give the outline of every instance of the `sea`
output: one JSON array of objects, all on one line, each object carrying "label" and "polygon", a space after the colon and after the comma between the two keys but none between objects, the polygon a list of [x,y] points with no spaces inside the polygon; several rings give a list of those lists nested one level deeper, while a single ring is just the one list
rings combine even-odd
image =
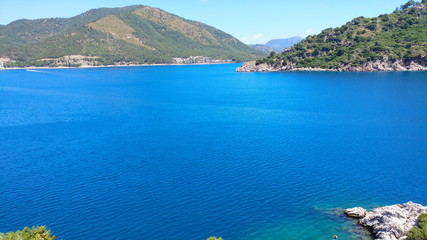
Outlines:
[{"label": "sea", "polygon": [[46,225],[58,239],[69,240],[91,239],[204,240],[211,236],[221,237],[225,240],[327,240],[336,235],[341,239],[371,239],[365,229],[358,227],[354,220],[344,216],[341,209],[360,206],[368,209],[411,201],[427,206],[427,72],[402,72],[350,73],[326,72],[236,73],[237,64],[217,65],[162,66],[62,69],[0,70],[0,232],[16,231],[26,226]]}]

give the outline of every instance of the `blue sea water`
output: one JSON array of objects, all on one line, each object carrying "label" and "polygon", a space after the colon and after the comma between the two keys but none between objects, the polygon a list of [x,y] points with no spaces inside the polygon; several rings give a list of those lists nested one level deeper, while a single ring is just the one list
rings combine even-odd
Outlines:
[{"label": "blue sea water", "polygon": [[337,214],[335,209],[359,206],[367,208],[410,201],[427,204],[427,72],[361,73],[291,72],[283,73],[235,73],[236,65],[138,67],[25,71],[21,70],[0,70],[0,232],[16,230],[25,226],[46,225],[61,239],[154,239],[203,240],[210,236],[221,236],[226,240],[331,239],[335,233],[342,239],[360,239],[351,221]]}]

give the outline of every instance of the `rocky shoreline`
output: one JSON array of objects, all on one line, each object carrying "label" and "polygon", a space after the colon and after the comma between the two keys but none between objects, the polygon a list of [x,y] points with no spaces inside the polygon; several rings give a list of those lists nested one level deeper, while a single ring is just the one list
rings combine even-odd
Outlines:
[{"label": "rocky shoreline", "polygon": [[411,202],[400,204],[376,208],[369,212],[361,207],[357,207],[344,210],[345,214],[351,217],[359,219],[357,223],[371,230],[375,237],[375,239],[382,240],[401,240],[406,239],[406,233],[412,228],[416,226],[418,222],[417,218],[420,214],[427,213],[427,207]]},{"label": "rocky shoreline", "polygon": [[360,66],[348,66],[350,65],[341,66],[336,69],[312,68],[298,68],[294,66],[289,65],[285,66],[271,65],[265,63],[257,65],[254,61],[245,63],[240,67],[236,69],[236,72],[272,72],[295,71],[320,71],[343,72],[375,72],[398,71],[427,71],[427,66],[423,66],[412,61],[409,65],[405,65],[402,61],[398,61],[392,64],[387,62],[378,60],[373,62],[368,62]]},{"label": "rocky shoreline", "polygon": [[0,70],[37,70],[58,69],[80,69],[101,68],[105,68],[126,67],[146,67],[167,66],[180,66],[201,65],[214,65],[229,64],[233,64],[231,63],[193,63],[191,64],[130,64],[124,65],[126,64],[120,65],[104,65],[92,66],[88,65],[73,67],[62,66],[52,67],[37,67],[33,66],[27,67],[6,67],[0,68]]}]

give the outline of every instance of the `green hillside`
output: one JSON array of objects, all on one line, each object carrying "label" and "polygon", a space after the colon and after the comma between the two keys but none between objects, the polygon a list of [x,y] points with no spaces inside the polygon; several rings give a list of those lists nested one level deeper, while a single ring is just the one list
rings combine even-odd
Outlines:
[{"label": "green hillside", "polygon": [[269,57],[257,61],[255,66],[247,68],[254,71],[260,70],[256,65],[263,65],[266,71],[318,70],[351,71],[381,71],[404,70],[427,70],[427,15],[426,8],[427,0],[418,3],[411,1],[401,7],[391,14],[385,14],[375,18],[369,18],[359,17],[338,28],[331,28],[323,30],[320,34],[308,37],[288,50],[279,54],[271,53]]},{"label": "green hillside", "polygon": [[4,67],[43,66],[64,66],[95,65],[140,64],[171,63],[173,58],[185,58],[191,56],[205,56],[214,59],[233,59],[237,61],[246,61],[262,56],[262,52],[254,50],[230,35],[210,26],[197,22],[188,20],[152,7],[139,5],[122,8],[107,8],[91,10],[80,15],[70,18],[57,18],[33,20],[19,20],[4,26],[0,24],[0,61],[4,62]]}]

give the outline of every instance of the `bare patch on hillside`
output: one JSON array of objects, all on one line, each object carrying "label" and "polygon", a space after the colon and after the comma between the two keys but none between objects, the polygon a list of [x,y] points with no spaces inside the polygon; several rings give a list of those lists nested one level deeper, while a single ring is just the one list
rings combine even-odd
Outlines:
[{"label": "bare patch on hillside", "polygon": [[146,6],[146,7],[141,8],[134,11],[134,15],[135,14],[141,17],[149,20],[155,23],[165,27],[170,31],[176,31],[181,33],[185,36],[191,39],[201,43],[205,45],[220,45],[216,38],[212,34],[206,30],[185,21],[181,18],[174,15],[169,14],[156,8]]},{"label": "bare patch on hillside", "polygon": [[152,50],[156,50],[153,48],[148,46],[142,42],[139,38],[135,36],[135,30],[130,26],[125,23],[117,17],[111,15],[92,23],[89,23],[88,26],[99,31],[110,34],[112,35],[114,39],[121,40],[128,42],[132,44],[145,47]]}]

